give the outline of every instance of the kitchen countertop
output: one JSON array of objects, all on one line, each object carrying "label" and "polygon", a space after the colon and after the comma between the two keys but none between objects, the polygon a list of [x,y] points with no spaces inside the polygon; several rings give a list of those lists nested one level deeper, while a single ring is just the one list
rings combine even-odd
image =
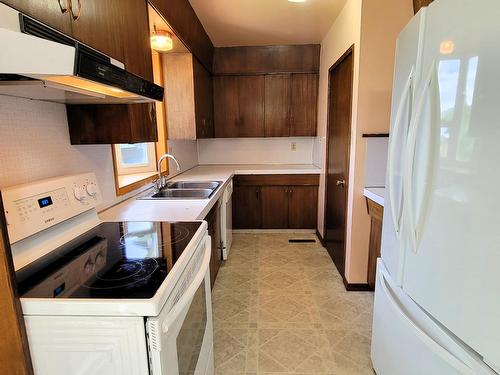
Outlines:
[{"label": "kitchen countertop", "polygon": [[168,181],[221,181],[222,183],[210,199],[162,200],[136,200],[137,196],[144,195],[145,191],[110,208],[100,213],[100,218],[105,221],[182,221],[203,220],[223,194],[227,185],[235,175],[270,174],[319,174],[321,169],[313,165],[284,165],[201,165],[187,171]]},{"label": "kitchen countertop", "polygon": [[385,188],[365,188],[364,191],[364,196],[373,201],[381,205],[382,206],[384,206],[384,204]]}]

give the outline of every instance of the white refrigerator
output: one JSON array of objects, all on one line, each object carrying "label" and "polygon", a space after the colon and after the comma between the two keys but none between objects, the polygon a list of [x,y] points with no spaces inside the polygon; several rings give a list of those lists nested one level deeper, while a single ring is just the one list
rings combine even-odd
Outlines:
[{"label": "white refrigerator", "polygon": [[399,36],[397,44],[382,243],[382,256],[378,261],[372,344],[372,361],[378,375],[500,374],[500,200],[497,196],[500,185],[500,0],[437,0],[417,14]]}]

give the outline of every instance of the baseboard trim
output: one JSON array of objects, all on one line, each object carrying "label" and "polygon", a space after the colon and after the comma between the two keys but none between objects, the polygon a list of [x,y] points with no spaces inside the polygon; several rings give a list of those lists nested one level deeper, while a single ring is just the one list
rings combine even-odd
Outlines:
[{"label": "baseboard trim", "polygon": [[362,292],[373,291],[369,285],[364,283],[348,283],[344,276],[343,277],[343,282],[346,290],[352,292]]},{"label": "baseboard trim", "polygon": [[314,229],[232,229],[233,233],[253,234],[257,234],[262,233],[262,234],[285,233],[310,234],[314,234],[316,233]]},{"label": "baseboard trim", "polygon": [[318,229],[316,229],[316,235],[318,239],[322,245],[322,246],[326,248],[326,243],[324,239],[321,235]]}]

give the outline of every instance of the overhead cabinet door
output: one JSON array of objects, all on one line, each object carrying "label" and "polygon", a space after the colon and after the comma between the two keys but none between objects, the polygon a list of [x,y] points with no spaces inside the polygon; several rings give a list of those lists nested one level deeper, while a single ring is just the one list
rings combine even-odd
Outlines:
[{"label": "overhead cabinet door", "polygon": [[293,74],[291,77],[291,81],[290,118],[290,136],[315,136],[317,127],[317,115],[318,93],[319,78],[318,74]]},{"label": "overhead cabinet door", "polygon": [[290,123],[291,91],[291,75],[288,74],[284,75],[267,75],[265,78],[265,137],[285,137],[290,135]]},{"label": "overhead cabinet door", "polygon": [[405,219],[407,223],[408,245],[406,249],[403,287],[413,300],[500,371],[500,245],[500,201],[497,197],[500,181],[498,140],[500,136],[500,97],[497,92],[500,85],[500,55],[497,49],[492,47],[500,38],[500,8],[497,0],[463,0],[458,8],[455,0],[439,0],[428,7],[423,54],[423,74],[408,143],[410,166],[405,194],[408,210]]},{"label": "overhead cabinet door", "polygon": [[214,108],[215,134],[216,138],[225,138],[238,137],[238,123],[239,119],[238,96],[238,77],[230,76],[221,76],[217,77],[214,77]]},{"label": "overhead cabinet door", "polygon": [[238,85],[238,104],[239,110],[238,133],[238,137],[260,137],[264,136],[264,107],[265,83],[264,76],[242,76],[237,77]]}]

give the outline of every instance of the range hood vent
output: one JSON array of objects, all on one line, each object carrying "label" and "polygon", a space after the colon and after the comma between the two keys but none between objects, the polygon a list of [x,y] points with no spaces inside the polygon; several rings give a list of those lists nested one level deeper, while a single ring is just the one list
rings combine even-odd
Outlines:
[{"label": "range hood vent", "polygon": [[121,104],[144,103],[163,100],[163,88],[136,75],[127,71],[122,63],[84,44],[5,5],[0,3],[0,47],[2,54],[0,61],[0,94],[70,104]]}]

